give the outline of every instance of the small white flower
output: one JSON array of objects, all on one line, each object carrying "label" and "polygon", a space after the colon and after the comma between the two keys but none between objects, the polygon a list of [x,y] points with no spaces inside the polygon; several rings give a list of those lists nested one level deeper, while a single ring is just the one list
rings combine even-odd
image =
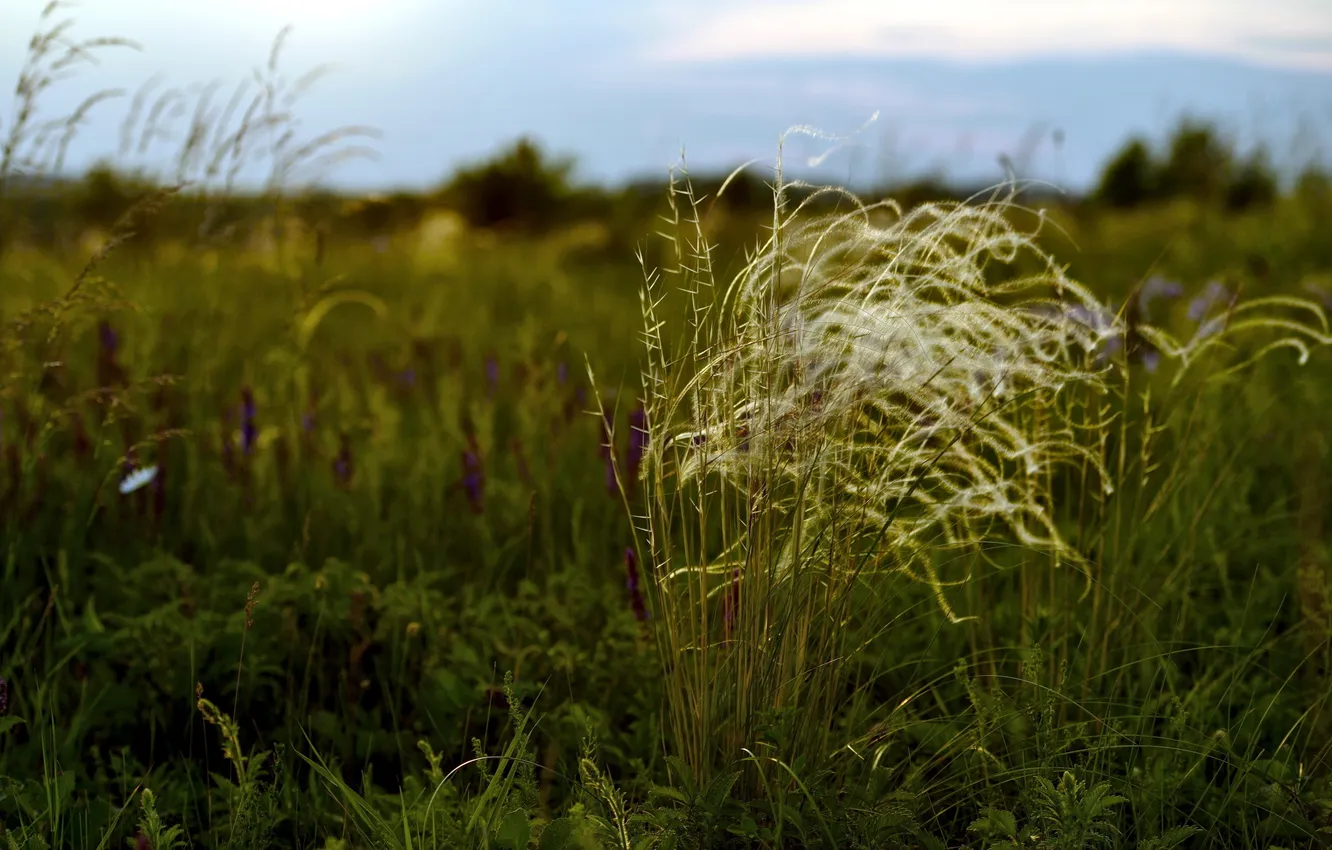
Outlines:
[{"label": "small white flower", "polygon": [[155,465],[135,470],[126,475],[119,486],[119,490],[122,495],[127,495],[140,489],[154,480],[159,469]]}]

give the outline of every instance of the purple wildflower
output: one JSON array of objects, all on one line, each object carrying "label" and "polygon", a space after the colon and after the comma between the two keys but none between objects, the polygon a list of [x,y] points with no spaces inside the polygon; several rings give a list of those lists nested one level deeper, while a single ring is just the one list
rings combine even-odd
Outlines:
[{"label": "purple wildflower", "polygon": [[99,324],[99,347],[97,359],[97,378],[99,386],[106,387],[124,382],[124,371],[118,363],[116,357],[119,347],[119,341],[117,335],[107,320],[102,320]]},{"label": "purple wildflower", "polygon": [[484,506],[483,500],[485,479],[480,452],[474,438],[469,436],[469,448],[462,452],[463,476],[461,483],[466,493],[473,514],[479,514],[483,512]]},{"label": "purple wildflower", "polygon": [[0,715],[4,715],[8,709],[8,686],[6,680],[0,677]]},{"label": "purple wildflower", "polygon": [[1225,286],[1216,280],[1208,282],[1203,291],[1190,302],[1188,310],[1189,318],[1193,321],[1198,322],[1205,318],[1216,304],[1223,301],[1229,302],[1231,298],[1229,291]]},{"label": "purple wildflower", "polygon": [[248,386],[242,390],[242,402],[240,414],[241,426],[241,443],[243,453],[248,456],[252,455],[257,441],[257,427],[255,422],[256,410],[255,403],[252,391]]},{"label": "purple wildflower", "polygon": [[1104,366],[1125,346],[1124,332],[1116,326],[1116,312],[1112,305],[1098,306],[1094,309],[1081,305],[1073,305],[1065,309],[1065,317],[1076,324],[1081,325],[1094,332],[1095,337],[1091,344],[1091,350],[1096,353],[1095,362],[1097,366]]},{"label": "purple wildflower", "polygon": [[485,363],[485,370],[487,385],[487,395],[492,398],[498,388],[500,377],[500,368],[498,359],[493,353],[486,356]]},{"label": "purple wildflower", "polygon": [[632,547],[626,547],[624,555],[626,570],[626,585],[630,598],[630,602],[636,619],[640,622],[646,621],[650,616],[640,584],[638,567],[636,555]]},{"label": "purple wildflower", "polygon": [[108,321],[104,320],[99,322],[98,330],[99,332],[99,340],[102,352],[112,357],[116,352],[118,348],[118,337],[114,330]]},{"label": "purple wildflower", "polygon": [[151,842],[147,835],[141,832],[136,835],[135,842],[135,850],[153,850]]},{"label": "purple wildflower", "polygon": [[566,384],[568,379],[568,366],[566,362],[562,361],[557,365],[556,373],[557,382],[561,385]]},{"label": "purple wildflower", "polygon": [[338,485],[345,488],[350,484],[353,472],[352,455],[348,436],[344,431],[340,436],[340,449],[333,463],[333,471],[335,480]]},{"label": "purple wildflower", "polygon": [[1151,276],[1139,289],[1136,302],[1140,317],[1145,321],[1151,321],[1151,307],[1154,302],[1163,299],[1169,301],[1181,297],[1184,293],[1184,287],[1179,281],[1168,279],[1161,276]]}]

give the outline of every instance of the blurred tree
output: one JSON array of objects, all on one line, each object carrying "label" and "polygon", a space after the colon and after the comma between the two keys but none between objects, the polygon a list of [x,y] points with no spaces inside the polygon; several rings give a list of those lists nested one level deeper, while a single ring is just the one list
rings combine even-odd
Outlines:
[{"label": "blurred tree", "polygon": [[93,166],[85,175],[76,193],[75,208],[83,226],[108,229],[129,209],[134,199],[127,181],[107,163],[102,162]]},{"label": "blurred tree", "polygon": [[1234,171],[1232,148],[1223,141],[1212,126],[1190,119],[1184,119],[1177,128],[1170,142],[1168,155],[1159,173],[1161,194],[1167,198],[1187,197],[1204,204],[1223,203]]},{"label": "blurred tree", "polygon": [[407,192],[396,192],[390,195],[372,195],[346,202],[343,207],[343,218],[350,230],[361,237],[373,237],[413,229],[419,225],[427,206],[424,198]]},{"label": "blurred tree", "polygon": [[1315,165],[1311,165],[1302,171],[1296,182],[1295,195],[1301,202],[1309,206],[1320,209],[1332,207],[1332,175],[1326,170]]},{"label": "blurred tree", "polygon": [[574,165],[572,159],[549,160],[531,138],[523,137],[492,161],[461,170],[437,192],[437,198],[463,215],[470,225],[478,227],[511,227],[521,229],[542,229],[557,221],[571,197],[571,177]]},{"label": "blurred tree", "polygon": [[1109,162],[1093,195],[1094,199],[1112,207],[1123,208],[1135,207],[1146,203],[1156,195],[1158,187],[1157,167],[1145,142],[1139,138],[1134,138]]},{"label": "blurred tree", "polygon": [[1230,210],[1241,211],[1256,207],[1270,206],[1278,194],[1277,176],[1271,166],[1267,151],[1260,147],[1252,153],[1239,165],[1227,189],[1226,204]]}]

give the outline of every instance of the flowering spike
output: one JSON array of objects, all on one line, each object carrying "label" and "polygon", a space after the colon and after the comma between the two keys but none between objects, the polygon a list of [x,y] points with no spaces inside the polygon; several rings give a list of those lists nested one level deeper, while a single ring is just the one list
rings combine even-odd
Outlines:
[{"label": "flowering spike", "polygon": [[484,490],[485,480],[480,451],[473,436],[469,435],[469,448],[462,452],[463,475],[461,483],[466,493],[473,514],[482,514],[484,507]]},{"label": "flowering spike", "polygon": [[245,387],[242,391],[242,402],[240,415],[242,452],[248,457],[253,454],[257,440],[256,411],[253,393],[249,387]]},{"label": "flowering spike", "polygon": [[632,547],[626,547],[624,555],[624,559],[626,567],[626,587],[629,594],[631,607],[637,620],[641,622],[646,621],[650,616],[640,584],[638,567],[636,555]]},{"label": "flowering spike", "polygon": [[345,489],[349,486],[352,479],[353,471],[352,457],[349,439],[346,433],[342,432],[340,436],[340,449],[333,463],[333,473],[335,481],[339,486]]}]

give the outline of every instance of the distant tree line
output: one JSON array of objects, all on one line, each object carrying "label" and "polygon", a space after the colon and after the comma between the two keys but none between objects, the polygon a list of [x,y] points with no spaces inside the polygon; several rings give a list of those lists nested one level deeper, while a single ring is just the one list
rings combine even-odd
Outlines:
[{"label": "distant tree line", "polygon": [[[1240,211],[1271,205],[1280,195],[1279,180],[1266,149],[1260,145],[1241,159],[1230,142],[1221,136],[1212,125],[1187,119],[1180,123],[1162,150],[1155,150],[1141,137],[1132,138],[1111,159],[1102,173],[1090,200],[1106,207],[1128,209],[1181,199],[1189,199],[1204,205]],[[1326,191],[1326,175],[1311,167],[1300,177],[1296,189],[1301,192]]]},{"label": "distant tree line", "polygon": [[[547,155],[535,141],[523,137],[487,160],[460,168],[433,189],[350,200],[327,191],[309,191],[281,199],[286,213],[299,215],[329,231],[349,236],[370,236],[413,229],[432,210],[453,210],[471,227],[517,233],[539,233],[580,221],[595,220],[610,228],[613,248],[633,246],[663,207],[667,191],[665,178],[632,182],[617,189],[577,184],[572,159]],[[1133,138],[1109,160],[1091,194],[1077,202],[1098,208],[1131,209],[1187,198],[1213,208],[1240,211],[1268,206],[1280,196],[1280,183],[1265,150],[1260,147],[1242,158],[1212,125],[1185,120],[1158,151],[1141,138]],[[40,180],[12,181],[0,204],[0,249],[15,237],[38,245],[67,244],[88,229],[109,230],[137,200],[158,190],[155,181],[100,164],[76,181]],[[272,213],[277,201],[267,196],[192,195],[187,192],[173,201],[168,214],[137,223],[138,241],[209,236],[240,230]],[[750,169],[731,179],[720,196],[725,174],[690,175],[693,192],[707,210],[719,208],[736,217],[755,220],[772,206],[772,190],[762,169]],[[931,178],[870,193],[871,197],[891,196],[907,208],[928,201],[966,199],[974,192]],[[1328,174],[1310,167],[1299,180],[1294,191],[1331,203]],[[807,190],[793,190],[792,201],[804,200]]]}]

